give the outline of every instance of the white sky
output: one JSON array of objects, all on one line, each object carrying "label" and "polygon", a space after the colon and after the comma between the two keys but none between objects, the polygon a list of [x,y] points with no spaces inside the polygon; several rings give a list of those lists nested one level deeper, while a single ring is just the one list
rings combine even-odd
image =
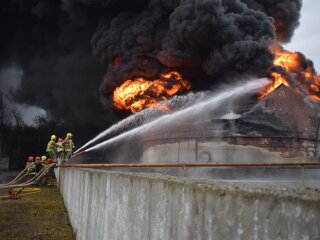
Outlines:
[{"label": "white sky", "polygon": [[319,13],[320,7],[320,0],[303,0],[303,6],[301,12],[300,22],[300,26],[296,30],[292,39],[290,43],[284,46],[286,49],[292,51],[297,51],[302,52],[305,56],[313,61],[318,74],[320,73],[320,11]]}]

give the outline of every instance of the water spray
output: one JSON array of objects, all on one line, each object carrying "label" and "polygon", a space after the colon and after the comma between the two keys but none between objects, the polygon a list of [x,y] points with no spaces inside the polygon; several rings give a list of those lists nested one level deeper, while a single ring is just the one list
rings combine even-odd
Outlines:
[{"label": "water spray", "polygon": [[136,134],[149,129],[155,126],[162,125],[167,124],[165,123],[170,123],[177,118],[183,118],[188,117],[191,115],[198,116],[201,112],[203,115],[203,108],[207,109],[211,105],[215,105],[216,107],[221,106],[221,103],[228,99],[240,96],[244,94],[248,93],[261,88],[271,82],[266,79],[259,79],[255,81],[249,81],[246,83],[239,85],[241,86],[234,87],[230,90],[223,91],[210,98],[209,100],[198,103],[191,106],[185,109],[175,112],[171,114],[162,116],[148,123],[123,133],[117,136],[100,143],[92,147],[85,150],[86,153],[90,151],[99,149],[106,146],[111,143]]},{"label": "water spray", "polygon": [[[100,133],[95,137],[91,140],[86,143],[74,152],[76,154],[88,146],[98,141],[106,136],[115,132],[122,126],[132,122],[134,122],[135,118],[139,117],[139,115],[142,115],[145,110],[143,111],[130,116],[127,118],[113,125],[109,128]],[[76,156],[75,154],[74,156]]]},{"label": "water spray", "polygon": [[[98,135],[75,151],[75,154],[89,146],[108,136],[112,136],[116,135],[120,132],[127,131],[137,126],[142,124],[146,118],[157,116],[159,114],[163,115],[164,113],[163,111],[159,111],[159,109],[155,108],[147,108],[128,117],[116,123],[107,129],[98,134]],[[192,101],[197,102],[204,97],[202,93],[193,94],[195,93],[191,93],[181,96],[176,96],[168,101],[169,104],[172,105],[180,104],[185,105]]]}]

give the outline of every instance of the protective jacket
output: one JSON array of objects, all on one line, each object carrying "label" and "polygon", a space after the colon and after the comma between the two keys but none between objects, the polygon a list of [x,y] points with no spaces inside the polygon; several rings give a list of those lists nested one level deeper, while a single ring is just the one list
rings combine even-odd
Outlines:
[{"label": "protective jacket", "polygon": [[29,172],[33,171],[34,167],[33,162],[27,162],[26,165],[25,169],[26,167],[27,169],[28,173]]},{"label": "protective jacket", "polygon": [[68,138],[66,138],[63,142],[64,150],[67,152],[72,152],[75,147],[72,139]]},{"label": "protective jacket", "polygon": [[55,144],[57,144],[57,145],[56,149],[58,153],[61,152],[65,151],[64,150],[64,147],[62,143],[63,142],[59,142]]},{"label": "protective jacket", "polygon": [[55,151],[56,149],[57,144],[56,144],[54,140],[50,140],[48,144],[47,145],[46,153],[47,152]]}]

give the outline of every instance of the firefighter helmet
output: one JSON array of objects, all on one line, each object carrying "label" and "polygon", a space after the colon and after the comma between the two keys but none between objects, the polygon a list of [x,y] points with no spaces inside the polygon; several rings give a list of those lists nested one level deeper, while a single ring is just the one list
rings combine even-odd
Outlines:
[{"label": "firefighter helmet", "polygon": [[56,140],[56,135],[51,135],[51,140]]},{"label": "firefighter helmet", "polygon": [[41,155],[41,161],[46,161],[47,159],[47,157],[43,155],[42,157]]},{"label": "firefighter helmet", "polygon": [[36,162],[39,162],[40,161],[40,157],[38,156],[36,156],[35,159]]},{"label": "firefighter helmet", "polygon": [[66,137],[68,138],[72,138],[73,134],[72,136],[72,133],[67,133]]},{"label": "firefighter helmet", "polygon": [[28,158],[28,162],[32,162],[34,160],[33,156],[29,156]]},{"label": "firefighter helmet", "polygon": [[47,159],[47,164],[49,164],[53,163],[53,160],[50,158]]}]

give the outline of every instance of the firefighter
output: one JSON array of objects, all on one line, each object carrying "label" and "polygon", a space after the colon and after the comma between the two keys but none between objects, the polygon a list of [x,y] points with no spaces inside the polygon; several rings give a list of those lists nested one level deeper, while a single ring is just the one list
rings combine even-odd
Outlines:
[{"label": "firefighter", "polygon": [[47,165],[49,165],[53,163],[53,160],[50,158],[48,158],[47,161]]},{"label": "firefighter", "polygon": [[[45,170],[43,177],[40,179],[39,184],[41,186],[51,186],[53,182],[53,178],[54,174],[53,172],[53,168],[48,168],[50,169]],[[53,161],[50,157],[48,158],[44,158],[46,159],[42,162],[43,166],[44,167],[45,167],[53,163]]]},{"label": "firefighter", "polygon": [[50,140],[47,145],[47,150],[46,148],[47,155],[49,155],[53,160],[54,162],[56,159],[56,147],[58,146],[56,142],[55,143],[56,137],[56,135],[52,135],[50,138]]},{"label": "firefighter", "polygon": [[57,149],[57,160],[59,164],[64,161],[64,152],[63,139],[61,138],[59,138],[57,144],[58,145],[56,149]]},{"label": "firefighter", "polygon": [[35,159],[35,165],[34,170],[36,174],[40,172],[42,168],[42,165],[40,161],[42,159],[38,156],[36,156]]},{"label": "firefighter", "polygon": [[[46,174],[45,180],[46,179],[45,185],[50,186],[54,185],[53,184],[54,175],[53,168],[51,168],[48,170],[48,174],[47,172]],[[46,164],[49,165],[53,163],[53,160],[50,158],[48,158]]]},{"label": "firefighter", "polygon": [[27,160],[26,167],[24,168],[26,168],[28,173],[31,173],[32,172],[34,168],[33,163],[34,157],[33,156],[29,156]]},{"label": "firefighter", "polygon": [[75,148],[74,143],[72,139],[73,135],[70,133],[68,133],[67,132],[66,137],[63,142],[64,150],[65,152],[65,156],[64,160],[67,161],[71,158],[74,148]]},{"label": "firefighter", "polygon": [[41,155],[41,162],[43,168],[46,164],[47,157],[43,155],[42,157]]}]

